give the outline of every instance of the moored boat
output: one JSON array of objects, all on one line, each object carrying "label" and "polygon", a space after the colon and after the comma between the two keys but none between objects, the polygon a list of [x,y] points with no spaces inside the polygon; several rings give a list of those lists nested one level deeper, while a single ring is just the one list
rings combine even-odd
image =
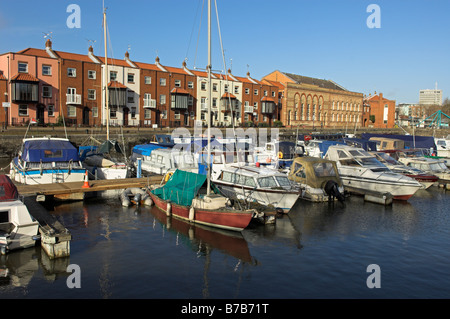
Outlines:
[{"label": "moored boat", "polygon": [[228,198],[216,192],[206,192],[205,186],[208,187],[206,180],[206,175],[179,170],[176,170],[167,182],[163,186],[150,190],[149,193],[156,207],[172,216],[195,223],[225,229],[236,231],[240,231],[246,228],[252,220],[255,211],[251,209],[247,210],[236,209]]},{"label": "moored boat", "polygon": [[86,169],[82,167],[76,147],[73,146],[68,139],[64,138],[40,137],[34,138],[25,138],[18,154],[12,161],[10,165],[10,176],[12,180],[24,184],[44,184],[83,181],[86,173]]},{"label": "moored boat", "polygon": [[401,200],[407,200],[415,194],[422,186],[419,182],[412,178],[399,174],[391,172],[388,168],[377,160],[373,155],[362,149],[344,145],[335,145],[329,147],[325,158],[331,160],[336,161],[340,176],[344,183],[344,188],[352,192],[365,194],[371,192],[381,194],[386,193],[390,193],[394,199]]}]

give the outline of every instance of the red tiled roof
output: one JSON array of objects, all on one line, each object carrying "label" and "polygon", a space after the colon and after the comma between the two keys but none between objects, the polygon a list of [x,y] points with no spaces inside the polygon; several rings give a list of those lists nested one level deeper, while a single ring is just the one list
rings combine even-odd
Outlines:
[{"label": "red tiled roof", "polygon": [[4,73],[0,73],[0,80],[7,80],[7,78],[2,74]]},{"label": "red tiled roof", "polygon": [[261,101],[266,102],[271,102],[276,103],[275,99],[267,96],[264,96],[261,100]]},{"label": "red tiled roof", "polygon": [[16,81],[22,81],[35,82],[39,82],[39,79],[27,73],[19,73],[17,74],[11,78],[11,80]]},{"label": "red tiled roof", "polygon": [[173,88],[171,91],[172,94],[190,94],[189,92],[183,89],[179,88]]},{"label": "red tiled roof", "polygon": [[230,93],[224,93],[221,98],[227,98],[236,99],[236,96]]},{"label": "red tiled roof", "polygon": [[108,87],[111,88],[128,89],[126,88],[128,87],[123,84],[117,81],[111,81],[108,83]]}]

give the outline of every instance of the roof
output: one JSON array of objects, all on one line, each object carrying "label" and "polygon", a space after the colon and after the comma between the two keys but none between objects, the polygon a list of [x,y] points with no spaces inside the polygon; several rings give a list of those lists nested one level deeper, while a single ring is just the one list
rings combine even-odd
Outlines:
[{"label": "roof", "polygon": [[230,93],[224,93],[221,98],[227,98],[236,99],[236,96]]},{"label": "roof", "polygon": [[189,92],[181,88],[173,88],[171,91],[172,94],[190,94]]},{"label": "roof", "polygon": [[17,74],[10,79],[13,81],[22,81],[35,82],[39,82],[39,79],[27,73],[19,73]]},{"label": "roof", "polygon": [[347,91],[346,89],[334,82],[330,80],[319,79],[311,77],[303,76],[290,73],[282,72],[281,73],[288,77],[296,83],[299,84],[306,84],[313,85],[328,89],[332,89],[336,90]]},{"label": "roof", "polygon": [[7,80],[7,79],[3,74],[3,72],[2,74],[0,70],[0,80]]},{"label": "roof", "polygon": [[108,87],[111,88],[128,89],[126,88],[128,87],[123,84],[117,81],[111,81],[108,83]]}]

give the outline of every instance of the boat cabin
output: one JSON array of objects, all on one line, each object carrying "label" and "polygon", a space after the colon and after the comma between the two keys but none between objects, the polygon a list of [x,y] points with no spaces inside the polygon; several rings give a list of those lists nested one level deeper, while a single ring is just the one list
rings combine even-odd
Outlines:
[{"label": "boat cabin", "polygon": [[335,162],[330,160],[312,157],[299,157],[294,160],[292,165],[288,176],[289,180],[296,182],[296,183],[308,185],[315,188],[322,188],[330,180],[334,181],[340,186],[342,186],[342,182],[339,175],[337,167]]},{"label": "boat cabin", "polygon": [[380,137],[372,137],[368,140],[373,141],[375,141],[377,145],[377,149],[378,151],[383,150],[405,149],[405,141],[399,139]]}]

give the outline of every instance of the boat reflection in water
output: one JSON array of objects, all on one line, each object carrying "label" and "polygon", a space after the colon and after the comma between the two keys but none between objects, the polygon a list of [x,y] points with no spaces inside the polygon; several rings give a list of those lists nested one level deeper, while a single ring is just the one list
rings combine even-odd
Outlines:
[{"label": "boat reflection in water", "polygon": [[231,256],[236,258],[241,262],[247,263],[253,265],[257,264],[256,260],[251,256],[247,242],[240,232],[229,231],[210,227],[202,225],[193,224],[167,215],[157,208],[151,210],[151,214],[168,230],[176,233],[188,239],[191,246],[194,249],[207,255],[211,250],[216,249]]}]

